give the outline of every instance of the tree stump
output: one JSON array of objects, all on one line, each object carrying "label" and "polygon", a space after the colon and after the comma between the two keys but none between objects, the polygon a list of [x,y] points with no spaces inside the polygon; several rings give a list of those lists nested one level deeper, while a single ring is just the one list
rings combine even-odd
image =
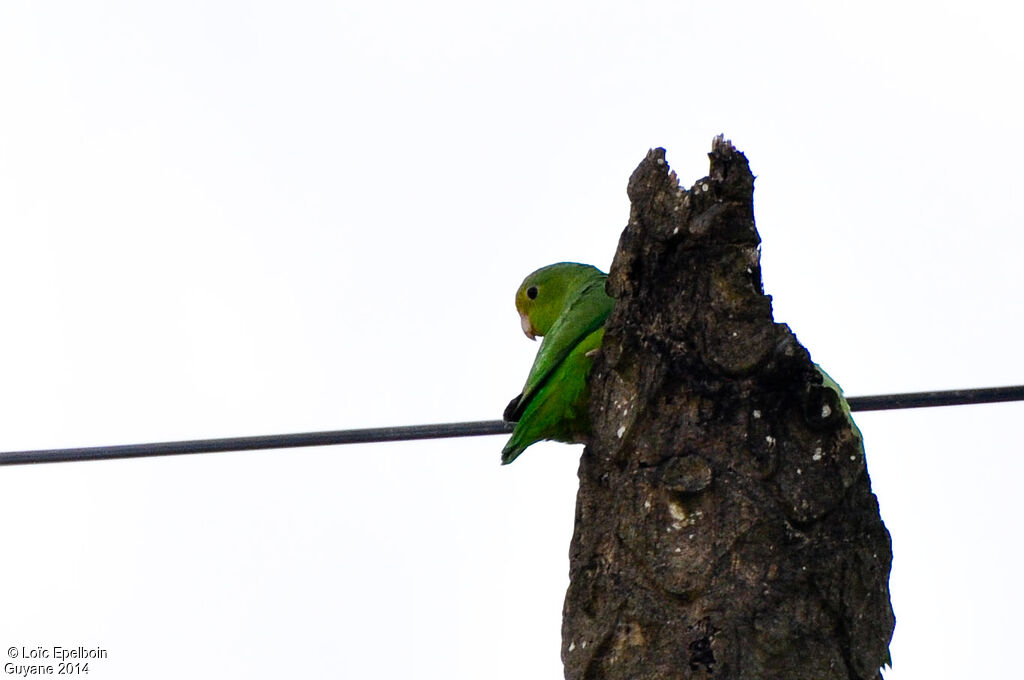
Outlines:
[{"label": "tree stump", "polygon": [[684,191],[666,163],[664,149],[651,150],[630,178],[631,218],[620,240],[606,286],[617,301],[591,375],[592,437],[581,458],[575,528],[570,550],[570,584],[564,605],[562,657],[567,680],[710,678],[847,680],[879,678],[895,623],[888,590],[892,545],[870,486],[861,439],[844,403],[787,326],[773,321],[770,297],[763,293],[753,209],[753,178],[745,156],[720,137],[713,142],[710,175]]}]

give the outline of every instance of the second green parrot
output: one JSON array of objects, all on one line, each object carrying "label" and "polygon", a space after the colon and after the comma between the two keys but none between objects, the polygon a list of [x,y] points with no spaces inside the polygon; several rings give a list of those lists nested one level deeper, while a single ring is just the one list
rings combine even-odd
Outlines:
[{"label": "second green parrot", "polygon": [[603,326],[612,309],[613,300],[605,291],[606,274],[591,265],[563,262],[541,268],[527,276],[517,291],[515,301],[523,332],[531,339],[544,336],[522,392],[506,407],[504,420],[516,423],[512,436],[502,451],[502,464],[510,463],[532,444],[541,440],[554,440],[569,443],[584,442],[590,431],[588,412],[588,377],[596,351],[600,348],[604,332]]}]

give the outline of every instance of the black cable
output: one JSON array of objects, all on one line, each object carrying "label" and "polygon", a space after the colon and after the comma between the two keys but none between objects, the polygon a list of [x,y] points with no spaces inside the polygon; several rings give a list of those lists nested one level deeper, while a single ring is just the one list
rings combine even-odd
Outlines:
[{"label": "black cable", "polygon": [[[124,445],[25,451],[0,452],[0,465],[116,459],[236,451],[383,442],[506,434],[511,432],[513,425],[500,420],[495,420],[316,432]],[[974,404],[1024,400],[1024,385],[1016,386],[853,397],[847,399],[852,411],[865,411]]]},{"label": "black cable", "polygon": [[6,465],[49,462],[64,462],[164,456],[189,454],[350,444],[491,435],[512,432],[512,424],[498,420],[470,422],[372,428],[316,432],[152,443],[11,452],[0,453],[0,465]]},{"label": "black cable", "polygon": [[871,396],[851,397],[846,398],[852,411],[870,411],[945,406],[991,403],[1024,400],[1024,385],[1014,386],[908,393]]}]

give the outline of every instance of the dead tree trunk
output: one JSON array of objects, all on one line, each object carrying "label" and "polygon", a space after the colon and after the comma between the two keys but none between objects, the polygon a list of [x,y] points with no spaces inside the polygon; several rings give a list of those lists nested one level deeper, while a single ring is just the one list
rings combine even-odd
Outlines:
[{"label": "dead tree trunk", "polygon": [[787,325],[773,322],[770,297],[763,293],[752,199],[753,181],[745,156],[719,137],[712,146],[710,175],[685,191],[666,164],[663,149],[652,150],[630,178],[631,215],[611,268],[607,289],[617,302],[591,377],[593,436],[581,459],[575,529],[570,551],[570,583],[564,607],[562,656],[568,680],[704,678],[869,680],[879,678],[895,623],[888,590],[892,546],[870,486],[859,433],[838,399]]}]

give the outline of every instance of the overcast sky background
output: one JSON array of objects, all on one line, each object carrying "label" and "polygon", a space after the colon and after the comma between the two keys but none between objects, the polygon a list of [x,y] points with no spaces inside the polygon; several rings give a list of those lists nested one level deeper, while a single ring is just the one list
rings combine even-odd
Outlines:
[{"label": "overcast sky background", "polygon": [[[663,146],[685,187],[706,174],[711,138],[722,132],[747,154],[754,172],[765,287],[776,313],[851,395],[1024,383],[1021,361],[1024,145],[1024,10],[1007,2],[456,2],[9,2],[0,3],[0,451],[497,418],[523,382],[537,346],[523,338],[511,299],[525,273],[560,259],[609,265],[628,215],[626,180],[651,146]],[[510,467],[499,467],[500,436],[469,439],[6,468],[0,470],[0,646],[101,646],[110,657],[91,666],[91,678],[561,678],[560,628],[581,447],[537,444]],[[1004,677],[1018,666],[1024,602],[1020,523],[1024,403],[861,414],[871,478],[894,543],[892,594],[897,620],[890,680]]]}]

